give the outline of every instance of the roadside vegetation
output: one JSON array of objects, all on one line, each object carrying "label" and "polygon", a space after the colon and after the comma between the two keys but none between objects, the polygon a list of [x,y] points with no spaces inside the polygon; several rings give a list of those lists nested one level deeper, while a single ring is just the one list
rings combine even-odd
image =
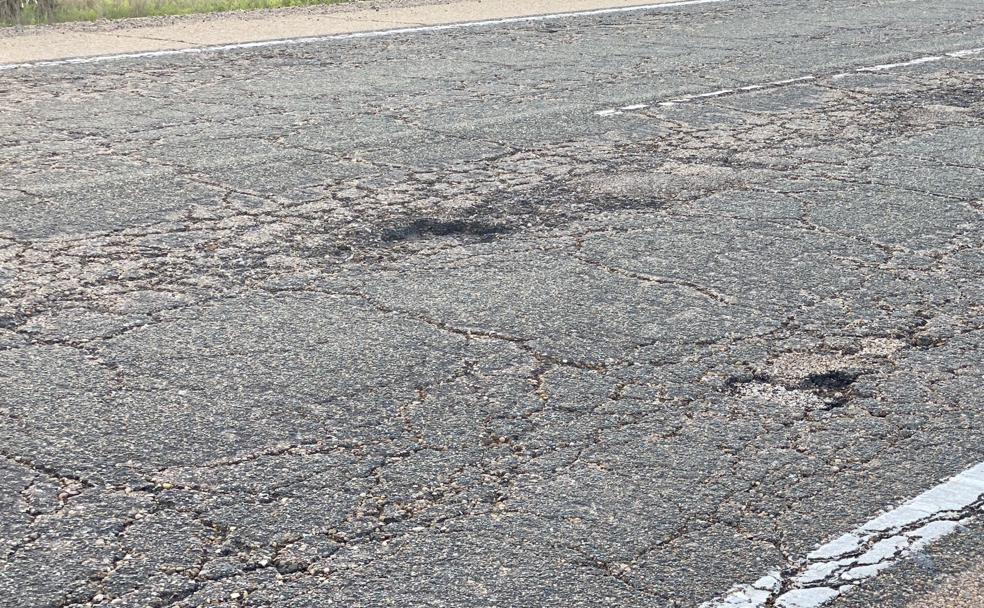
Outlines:
[{"label": "roadside vegetation", "polygon": [[93,21],[101,19],[116,19],[149,16],[165,16],[226,11],[303,6],[338,3],[345,0],[0,0],[0,25],[29,25],[76,21]]}]

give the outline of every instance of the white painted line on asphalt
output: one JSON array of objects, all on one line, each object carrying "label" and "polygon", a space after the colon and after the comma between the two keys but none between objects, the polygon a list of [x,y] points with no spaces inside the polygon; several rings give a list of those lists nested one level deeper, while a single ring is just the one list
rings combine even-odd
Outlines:
[{"label": "white painted line on asphalt", "polygon": [[624,106],[616,109],[607,109],[593,112],[596,116],[605,117],[619,115],[626,111],[642,110],[655,106],[672,106],[683,103],[739,93],[780,87],[825,78],[833,80],[839,80],[860,73],[880,72],[896,68],[911,66],[938,61],[948,58],[964,58],[984,53],[984,47],[980,47],[949,52],[939,55],[925,56],[902,62],[862,67],[852,71],[825,75],[809,75],[742,86],[731,89],[724,89],[698,94],[689,95],[667,100],[650,103],[642,103]]},{"label": "white painted line on asphalt", "polygon": [[[686,102],[729,95],[735,93],[777,87],[799,82],[813,80],[814,76],[807,76],[797,78],[773,81],[733,88],[719,90],[703,93],[684,96],[656,103],[655,105],[670,106]],[[623,106],[617,109],[608,109],[594,112],[599,116],[610,116],[619,114],[625,111],[631,111],[649,108],[652,104],[641,104]]]},{"label": "white painted line on asphalt", "polygon": [[868,67],[859,68],[857,72],[872,72],[883,71],[895,68],[904,67],[939,61],[945,58],[945,56],[927,56],[907,61],[894,63],[877,65]]},{"label": "white painted line on asphalt", "polygon": [[968,49],[947,53],[945,55],[949,57],[960,58],[974,55],[984,53],[984,47],[978,47],[976,48]]},{"label": "white painted line on asphalt", "polygon": [[769,605],[778,608],[819,608],[860,584],[970,522],[984,511],[984,463],[980,463],[895,508],[876,517],[852,531],[838,537],[810,552],[806,557],[784,569],[777,569],[753,583],[737,585],[721,598],[702,604],[700,608],[764,608]]},{"label": "white painted line on asphalt", "polygon": [[810,81],[815,80],[817,76],[810,75],[800,77],[773,81],[765,83],[766,87],[772,87],[783,86],[796,83]]},{"label": "white painted line on asphalt", "polygon": [[681,98],[681,100],[702,99],[700,98],[715,97],[724,95],[735,92],[733,89],[723,89],[706,93],[692,95],[687,97]]},{"label": "white painted line on asphalt", "polygon": [[657,10],[685,6],[727,2],[732,0],[679,0],[681,1],[547,14],[410,27],[308,37],[272,40],[164,50],[106,55],[10,64],[0,64],[0,70],[6,70],[22,68],[37,68],[62,65],[94,63],[118,60],[177,56],[245,49],[285,46],[340,40],[386,37],[400,35],[463,29],[498,25],[555,20]]}]

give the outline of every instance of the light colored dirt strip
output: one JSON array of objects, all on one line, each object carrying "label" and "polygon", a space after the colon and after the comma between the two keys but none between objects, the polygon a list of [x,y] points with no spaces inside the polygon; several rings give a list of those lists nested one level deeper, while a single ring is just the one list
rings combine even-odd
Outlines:
[{"label": "light colored dirt strip", "polygon": [[901,62],[862,67],[851,71],[825,75],[809,75],[793,78],[766,82],[712,91],[649,103],[640,103],[596,111],[597,116],[605,117],[616,116],[624,113],[642,110],[657,106],[670,106],[710,98],[722,97],[740,93],[780,87],[828,78],[836,80],[857,73],[878,72],[939,61],[949,58],[965,58],[984,53],[984,47],[949,52],[941,55],[926,56]]},{"label": "light colored dirt strip", "polygon": [[842,535],[814,550],[798,563],[773,571],[755,582],[734,587],[722,598],[703,604],[701,608],[817,608],[826,604],[909,556],[970,522],[984,510],[984,463],[980,463],[894,509],[882,514],[852,531]]},{"label": "light colored dirt strip", "polygon": [[507,0],[492,2],[467,0],[441,4],[335,12],[323,15],[287,14],[264,20],[246,19],[235,16],[198,21],[182,21],[165,26],[129,28],[124,33],[41,30],[23,35],[0,38],[0,69],[20,67],[55,65],[73,62],[137,58],[316,42],[335,39],[373,37],[494,25],[630,12],[699,4],[721,3],[729,0],[576,0]]}]

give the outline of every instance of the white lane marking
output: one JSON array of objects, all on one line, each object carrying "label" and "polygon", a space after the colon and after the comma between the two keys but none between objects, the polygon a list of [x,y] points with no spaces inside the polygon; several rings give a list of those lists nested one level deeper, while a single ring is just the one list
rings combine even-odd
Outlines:
[{"label": "white lane marking", "polygon": [[[724,89],[703,93],[690,95],[659,102],[655,105],[670,106],[695,100],[710,98],[728,95],[738,92],[755,90],[786,85],[791,83],[811,80],[815,77],[809,76],[797,78],[775,81],[739,87],[732,89]],[[612,109],[597,111],[594,113],[599,116],[610,116],[619,114],[625,111],[631,111],[649,108],[654,104],[641,103],[632,105],[624,106],[617,109]]]},{"label": "white lane marking", "polygon": [[768,86],[783,86],[800,82],[815,80],[817,76],[810,75],[806,76],[774,81],[765,84]]},{"label": "white lane marking", "polygon": [[887,64],[878,65],[867,67],[859,68],[857,72],[874,72],[887,70],[895,68],[904,67],[939,61],[945,58],[945,56],[926,56],[907,61]]},{"label": "white lane marking", "polygon": [[750,584],[735,585],[724,597],[702,604],[700,608],[764,608],[769,605],[778,608],[818,608],[856,587],[858,583],[873,577],[971,521],[984,511],[984,463],[980,463],[893,509],[878,516],[850,532],[842,535],[819,547],[781,574],[778,569]]},{"label": "white lane marking", "polygon": [[667,100],[648,103],[642,103],[624,106],[616,109],[607,109],[594,112],[596,116],[605,117],[619,115],[626,111],[631,111],[645,109],[655,106],[671,106],[692,101],[729,95],[737,93],[780,87],[825,78],[839,80],[859,73],[880,72],[895,68],[905,67],[938,61],[948,58],[964,58],[984,53],[984,46],[945,53],[941,55],[925,56],[902,62],[863,67],[847,72],[838,73],[830,75],[811,75],[748,85],[698,94],[689,95]]},{"label": "white lane marking", "polygon": [[958,58],[984,53],[984,47],[979,47],[977,48],[968,49],[947,53],[945,54],[949,57],[953,57]]},{"label": "white lane marking", "polygon": [[442,31],[529,22],[536,22],[634,12],[638,12],[694,5],[727,2],[732,0],[679,0],[681,1],[610,8],[484,20],[360,32],[229,44],[154,51],[139,52],[9,64],[0,64],[0,71],[21,68],[37,68],[62,65],[95,63],[108,61],[199,54],[234,50],[306,44],[329,41],[368,38],[376,38],[408,34]]}]

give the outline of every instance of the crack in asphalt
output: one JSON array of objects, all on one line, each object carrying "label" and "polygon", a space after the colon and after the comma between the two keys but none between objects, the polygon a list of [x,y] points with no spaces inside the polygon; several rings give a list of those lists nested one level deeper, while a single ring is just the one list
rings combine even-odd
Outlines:
[{"label": "crack in asphalt", "polygon": [[[14,201],[0,231],[0,462],[0,607],[13,578],[37,606],[196,605],[364,603],[373,584],[402,603],[429,602],[437,580],[448,580],[448,605],[538,603],[525,593],[561,582],[591,605],[696,605],[769,562],[783,566],[775,581],[741,588],[779,606],[784,593],[828,588],[855,567],[880,568],[921,547],[920,528],[967,524],[980,502],[865,535],[853,552],[826,560],[795,557],[888,495],[905,495],[979,456],[979,414],[974,410],[984,312],[978,301],[982,160],[966,152],[980,132],[982,75],[973,60],[925,63],[908,72],[811,81],[801,97],[780,86],[665,108],[664,117],[573,133],[567,124],[534,139],[524,131],[544,127],[528,114],[500,124],[507,103],[547,104],[578,95],[578,74],[533,87],[492,59],[468,65],[478,76],[445,78],[408,72],[402,94],[350,96],[340,82],[301,99],[293,88],[291,66],[310,65],[327,74],[342,61],[300,48],[216,65],[159,63],[124,74],[94,72],[80,83],[69,69],[32,80],[3,75],[4,111],[23,132],[0,131],[11,178],[2,190]],[[115,103],[112,122],[75,115],[61,91],[68,82],[78,105]],[[640,66],[688,58],[675,47],[656,62],[649,47],[622,55]],[[577,43],[560,29],[546,42],[530,35],[525,51]],[[851,494],[842,515],[823,509],[838,494]],[[129,92],[153,109],[127,116]],[[851,493],[871,477],[880,481],[871,498]],[[426,86],[451,92],[433,99],[405,93]],[[157,200],[147,188],[181,192],[182,201]],[[460,110],[476,119],[464,126],[439,117]],[[592,74],[599,87],[626,76]],[[604,35],[621,36],[628,26],[611,22]],[[720,87],[719,75],[700,74],[708,89]],[[343,119],[354,133],[331,133]],[[489,91],[512,84],[501,99]]]},{"label": "crack in asphalt", "polygon": [[984,464],[980,464],[850,532],[815,549],[803,559],[791,562],[751,584],[738,586],[723,598],[702,604],[702,608],[813,608],[827,604],[840,595],[853,589],[859,584],[948,534],[971,523],[984,509]]}]

